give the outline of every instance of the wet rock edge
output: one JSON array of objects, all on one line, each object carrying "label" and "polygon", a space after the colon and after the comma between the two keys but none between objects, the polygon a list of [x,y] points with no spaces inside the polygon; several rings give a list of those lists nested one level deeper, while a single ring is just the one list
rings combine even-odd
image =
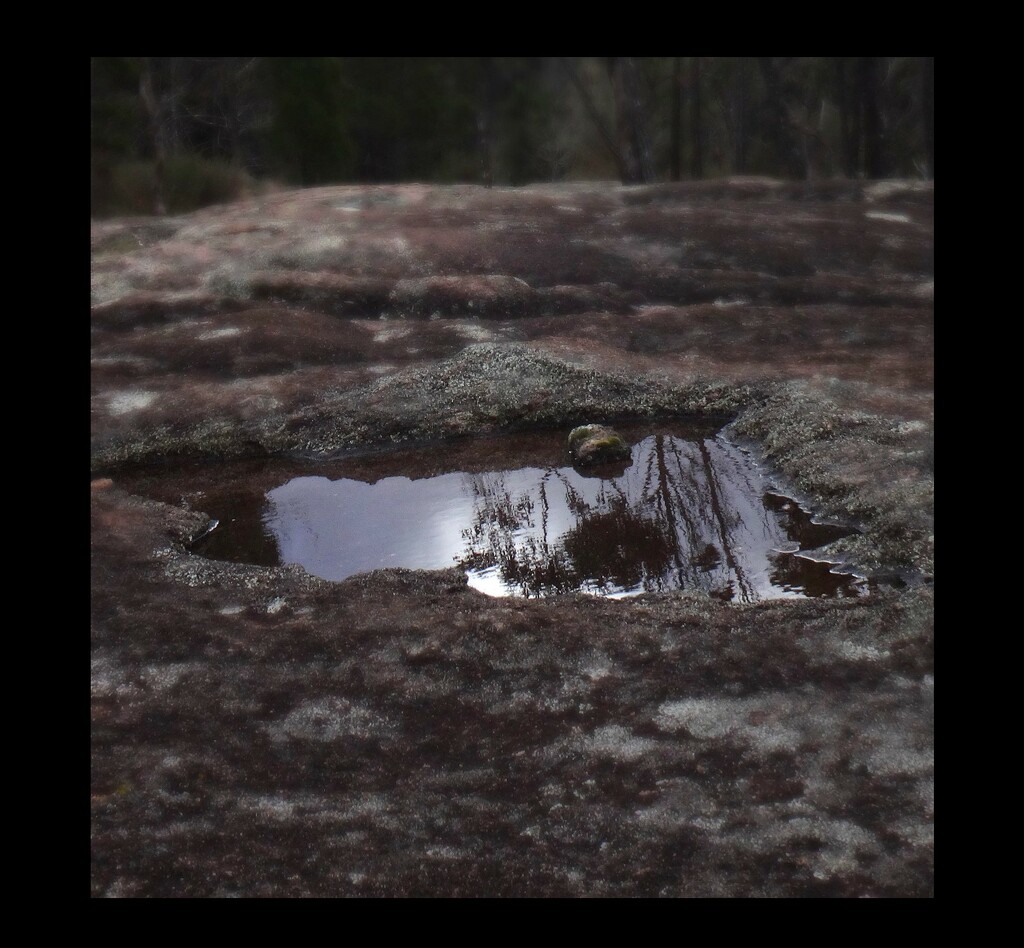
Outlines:
[{"label": "wet rock edge", "polygon": [[931,448],[925,426],[842,409],[799,382],[733,384],[709,379],[678,386],[650,378],[638,380],[578,367],[513,344],[479,344],[437,365],[406,370],[353,391],[324,392],[318,399],[289,414],[269,414],[248,422],[211,417],[192,425],[146,429],[93,445],[92,477],[115,477],[124,467],[197,458],[220,460],[258,456],[338,457],[349,452],[530,428],[569,428],[597,417],[607,423],[679,417],[733,419],[726,432],[759,456],[777,476],[781,488],[823,516],[857,526],[862,533],[833,542],[822,552],[871,574],[932,577],[933,553]]}]

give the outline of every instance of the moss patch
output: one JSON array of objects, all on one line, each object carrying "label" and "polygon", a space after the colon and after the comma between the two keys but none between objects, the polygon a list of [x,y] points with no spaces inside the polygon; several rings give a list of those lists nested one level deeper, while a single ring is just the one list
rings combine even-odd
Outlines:
[{"label": "moss patch", "polygon": [[577,463],[589,465],[630,457],[630,448],[621,436],[615,431],[607,426],[596,424],[575,427],[570,433],[568,439],[568,451]]}]

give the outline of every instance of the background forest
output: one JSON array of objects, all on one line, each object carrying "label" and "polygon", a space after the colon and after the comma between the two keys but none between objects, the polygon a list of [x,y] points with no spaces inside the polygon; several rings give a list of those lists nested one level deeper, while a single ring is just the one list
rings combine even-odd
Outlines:
[{"label": "background forest", "polygon": [[826,177],[934,177],[934,59],[930,57],[476,57],[472,58],[306,57],[96,57],[91,60],[92,215],[171,213],[245,196],[266,187],[351,182],[465,182],[511,186],[544,181],[611,179],[634,183],[752,174],[798,179]]}]

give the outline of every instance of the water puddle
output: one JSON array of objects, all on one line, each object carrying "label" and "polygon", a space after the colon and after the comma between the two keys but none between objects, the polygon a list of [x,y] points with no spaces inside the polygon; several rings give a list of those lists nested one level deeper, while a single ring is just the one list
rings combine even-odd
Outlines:
[{"label": "water puddle", "polygon": [[659,590],[701,590],[720,599],[743,602],[790,596],[858,596],[868,592],[867,582],[801,555],[851,531],[814,521],[796,502],[775,492],[752,458],[714,429],[646,426],[619,429],[633,445],[630,461],[592,471],[574,470],[565,455],[563,431],[501,436],[330,462],[264,461],[137,475],[124,485],[133,491],[205,511],[219,522],[194,548],[206,557],[266,565],[297,563],[314,575],[333,581],[381,567],[432,569],[460,566],[474,587],[492,595],[538,596],[577,590],[618,597]]}]

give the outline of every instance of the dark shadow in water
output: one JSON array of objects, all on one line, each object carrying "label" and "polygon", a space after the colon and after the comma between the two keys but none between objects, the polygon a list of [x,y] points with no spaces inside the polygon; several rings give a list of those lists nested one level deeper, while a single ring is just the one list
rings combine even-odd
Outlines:
[{"label": "dark shadow in water", "polygon": [[582,472],[569,465],[559,431],[515,435],[324,463],[264,462],[141,477],[130,489],[205,510],[220,523],[194,547],[205,556],[266,565],[297,562],[310,572],[333,581],[383,566],[435,569],[457,565],[466,570],[472,585],[491,594],[537,596],[577,590],[615,596],[670,589],[699,590],[721,599],[744,602],[787,596],[857,596],[867,591],[864,581],[830,572],[830,565],[795,556],[795,551],[815,548],[851,531],[815,523],[794,501],[772,493],[754,460],[713,430],[651,427],[623,431],[634,445],[628,465]]}]

